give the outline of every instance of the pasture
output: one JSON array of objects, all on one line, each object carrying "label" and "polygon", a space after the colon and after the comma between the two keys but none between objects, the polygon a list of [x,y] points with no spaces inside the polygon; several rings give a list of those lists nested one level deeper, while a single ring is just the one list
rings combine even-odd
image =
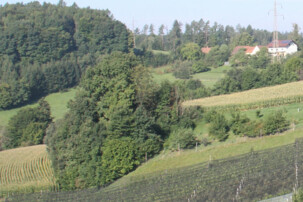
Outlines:
[{"label": "pasture", "polygon": [[[63,118],[64,114],[68,111],[67,105],[68,101],[74,98],[77,90],[76,88],[72,88],[74,89],[70,89],[66,92],[60,92],[51,94],[45,97],[45,99],[50,105],[51,111],[51,115],[54,119],[55,120],[62,118]],[[15,115],[20,109],[30,107],[35,107],[39,104],[35,103],[34,103],[18,108],[16,108],[8,110],[4,110],[0,111],[0,128],[5,127],[8,123],[11,117]],[[1,135],[1,131],[0,129],[0,133]]]},{"label": "pasture", "polygon": [[[192,79],[197,79],[201,81],[206,87],[213,87],[216,82],[222,78],[223,78],[227,71],[231,69],[231,67],[227,66],[222,66],[217,68],[213,68],[209,71],[195,74],[192,75]],[[152,68],[151,70],[154,80],[156,83],[160,83],[165,80],[172,82],[179,80],[173,76],[171,64],[166,66],[156,68]]]}]

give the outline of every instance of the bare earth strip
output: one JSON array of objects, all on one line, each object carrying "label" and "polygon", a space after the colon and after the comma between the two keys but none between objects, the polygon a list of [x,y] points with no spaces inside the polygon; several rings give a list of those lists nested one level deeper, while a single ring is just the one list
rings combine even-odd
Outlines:
[{"label": "bare earth strip", "polygon": [[303,80],[298,82],[294,82],[275,86],[249,90],[247,91],[230,94],[210,97],[192,100],[186,101],[181,104],[185,107],[190,106],[196,106],[211,107],[218,106],[235,105],[255,103],[273,100],[294,97],[299,96],[303,96]]}]

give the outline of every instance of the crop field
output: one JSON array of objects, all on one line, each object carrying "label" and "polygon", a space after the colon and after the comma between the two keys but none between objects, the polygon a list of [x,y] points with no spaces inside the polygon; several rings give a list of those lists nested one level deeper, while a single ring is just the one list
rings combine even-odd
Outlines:
[{"label": "crop field", "polygon": [[286,104],[302,102],[303,100],[303,80],[298,82],[294,82],[281,85],[250,90],[242,92],[216,96],[186,101],[183,104],[184,107],[193,106],[214,107],[231,107],[229,108],[238,107],[241,109],[251,109],[261,107],[266,107],[282,105]]},{"label": "crop field", "polygon": [[263,199],[271,196],[280,195],[291,192],[294,188],[298,188],[303,182],[303,139],[298,139],[295,143],[271,149],[259,151],[251,151],[243,155],[221,160],[210,160],[207,162],[178,169],[176,168],[134,177],[129,181],[122,183],[115,183],[105,188],[99,189],[91,189],[72,192],[61,192],[41,193],[22,195],[17,195],[7,198],[11,201],[35,201],[39,200],[44,201],[254,201]]},{"label": "crop field", "polygon": [[48,157],[45,145],[36,145],[38,146],[33,146],[14,149],[2,151],[0,153],[0,196],[6,196],[12,193],[24,193],[33,192],[50,191],[56,189],[56,185],[53,170],[51,166],[51,163]]}]

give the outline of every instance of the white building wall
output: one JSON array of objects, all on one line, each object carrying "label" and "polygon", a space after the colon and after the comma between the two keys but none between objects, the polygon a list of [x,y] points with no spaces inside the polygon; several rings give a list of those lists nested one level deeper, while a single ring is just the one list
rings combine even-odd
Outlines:
[{"label": "white building wall", "polygon": [[285,54],[292,54],[297,52],[298,50],[298,48],[296,44],[295,43],[291,43],[291,44],[285,52]]},{"label": "white building wall", "polygon": [[256,46],[251,54],[252,55],[254,55],[261,50],[260,49],[258,46]]},{"label": "white building wall", "polygon": [[283,55],[285,56],[289,54],[293,54],[297,52],[298,50],[298,48],[296,44],[295,43],[291,43],[290,46],[286,47],[270,48],[268,48],[268,52],[271,54],[276,55]]}]

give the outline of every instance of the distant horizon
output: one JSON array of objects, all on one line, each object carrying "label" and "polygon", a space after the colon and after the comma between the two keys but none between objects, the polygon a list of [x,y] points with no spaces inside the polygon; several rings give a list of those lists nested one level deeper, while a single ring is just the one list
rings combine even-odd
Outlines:
[{"label": "distant horizon", "polygon": [[[183,33],[185,24],[190,24],[193,20],[197,21],[201,20],[210,21],[211,26],[216,22],[221,25],[228,26],[233,26],[235,29],[239,24],[242,28],[250,25],[255,29],[267,30],[272,33],[274,25],[274,16],[273,12],[274,4],[274,0],[215,0],[211,1],[201,0],[191,0],[179,2],[171,0],[164,1],[156,0],[145,2],[137,0],[126,1],[118,0],[107,1],[101,0],[102,1],[93,0],[89,1],[79,0],[65,0],[67,6],[71,6],[75,2],[81,8],[85,8],[89,7],[93,9],[109,10],[115,18],[123,23],[131,30],[138,27],[141,31],[145,24],[149,25],[153,24],[155,28],[155,33],[158,33],[158,29],[162,23],[170,30],[175,20],[177,20],[183,24]],[[291,32],[293,23],[298,24],[302,33],[303,23],[299,21],[301,8],[303,8],[303,1],[299,0],[277,0],[278,20],[278,31],[282,33]],[[26,4],[33,1],[29,0],[17,1],[19,0],[9,0],[0,4],[3,6],[7,3],[11,4],[20,3]],[[38,0],[42,4],[45,2],[54,4],[58,4],[59,0],[46,0],[48,1]]]}]

